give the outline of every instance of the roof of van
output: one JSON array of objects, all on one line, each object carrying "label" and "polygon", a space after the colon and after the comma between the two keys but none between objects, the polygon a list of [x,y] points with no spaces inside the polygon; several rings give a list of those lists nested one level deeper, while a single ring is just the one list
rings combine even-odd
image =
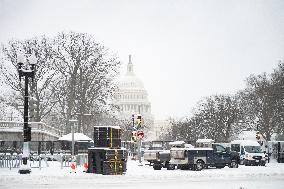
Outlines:
[{"label": "roof of van", "polygon": [[251,146],[260,146],[260,145],[257,141],[247,140],[235,140],[230,143],[232,144],[239,144]]}]

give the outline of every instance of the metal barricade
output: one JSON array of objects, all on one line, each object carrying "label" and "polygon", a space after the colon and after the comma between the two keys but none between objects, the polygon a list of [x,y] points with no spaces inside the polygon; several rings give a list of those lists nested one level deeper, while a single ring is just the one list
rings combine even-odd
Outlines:
[{"label": "metal barricade", "polygon": [[22,157],[19,155],[2,154],[0,154],[0,168],[11,168],[9,169],[15,168],[19,168],[22,163]]}]

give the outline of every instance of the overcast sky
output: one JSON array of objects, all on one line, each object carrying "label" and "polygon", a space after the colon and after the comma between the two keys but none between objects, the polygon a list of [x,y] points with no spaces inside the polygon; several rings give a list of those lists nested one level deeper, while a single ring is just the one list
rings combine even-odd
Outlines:
[{"label": "overcast sky", "polygon": [[179,117],[188,115],[199,100],[206,96],[214,94],[232,94],[245,87],[244,79],[251,74],[258,74],[264,72],[271,72],[277,65],[279,60],[284,60],[284,0],[245,0],[241,1],[219,0],[175,0],[171,1],[163,0],[143,0],[139,1],[129,0],[98,1],[94,0],[68,0],[64,1],[56,0],[43,1],[39,0],[0,0],[0,42],[5,43],[12,38],[23,39],[43,34],[52,36],[62,31],[73,31],[93,34],[97,40],[117,54],[125,67],[128,61],[128,55],[131,54],[135,73],[143,82],[149,94],[149,98],[152,104],[152,112],[157,119],[166,118],[170,116]]}]

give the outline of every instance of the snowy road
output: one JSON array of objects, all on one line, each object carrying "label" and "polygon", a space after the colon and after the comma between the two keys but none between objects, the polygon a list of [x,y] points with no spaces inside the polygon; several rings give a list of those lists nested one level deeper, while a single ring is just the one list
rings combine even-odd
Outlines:
[{"label": "snowy road", "polygon": [[239,189],[244,188],[248,189],[255,188],[259,189],[263,188],[276,189],[284,189],[284,164],[272,163],[269,164],[265,167],[251,167],[241,166],[237,169],[223,168],[225,169],[209,169],[198,172],[186,170],[168,170],[154,171],[150,166],[138,166],[138,162],[132,161],[128,161],[127,172],[125,175],[108,176],[82,173],[82,168],[78,168],[77,173],[69,173],[69,168],[60,169],[60,165],[56,162],[50,164],[50,167],[39,170],[38,168],[33,168],[31,175],[21,175],[17,173],[17,169],[10,170],[6,168],[0,168],[0,189],[23,188],[58,188],[62,189],[85,188],[109,188],[107,189],[122,188],[127,189],[133,188],[138,189],[161,188],[165,189],[182,188],[192,189],[196,188],[200,189],[207,188],[219,188]]}]

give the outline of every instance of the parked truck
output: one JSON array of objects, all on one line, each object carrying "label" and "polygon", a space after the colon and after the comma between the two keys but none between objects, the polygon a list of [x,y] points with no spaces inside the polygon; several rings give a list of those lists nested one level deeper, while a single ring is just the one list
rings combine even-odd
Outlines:
[{"label": "parked truck", "polygon": [[237,168],[239,163],[239,158],[238,153],[229,151],[229,148],[226,148],[219,144],[214,144],[213,141],[210,142],[203,145],[198,145],[199,147],[192,148],[192,147],[177,148],[173,148],[170,150],[171,154],[171,159],[170,163],[172,166],[176,164],[177,168],[184,169],[188,169],[200,171],[204,168],[212,167],[221,168],[228,166],[232,168]]},{"label": "parked truck", "polygon": [[171,143],[170,144],[170,148],[171,146],[170,153],[170,158],[171,156],[170,164],[173,169],[176,167],[179,169],[186,170],[184,169],[189,169],[188,163],[188,159],[186,155],[189,148],[193,148],[195,147],[189,144],[185,144],[185,142],[183,141],[176,141]]},{"label": "parked truck", "polygon": [[149,162],[149,164],[151,167],[152,165],[154,170],[160,170],[163,168],[172,169],[171,165],[169,164],[170,158],[170,151],[165,149],[167,145],[170,142],[164,141],[153,141],[149,150],[145,150],[144,153],[144,160]]}]

